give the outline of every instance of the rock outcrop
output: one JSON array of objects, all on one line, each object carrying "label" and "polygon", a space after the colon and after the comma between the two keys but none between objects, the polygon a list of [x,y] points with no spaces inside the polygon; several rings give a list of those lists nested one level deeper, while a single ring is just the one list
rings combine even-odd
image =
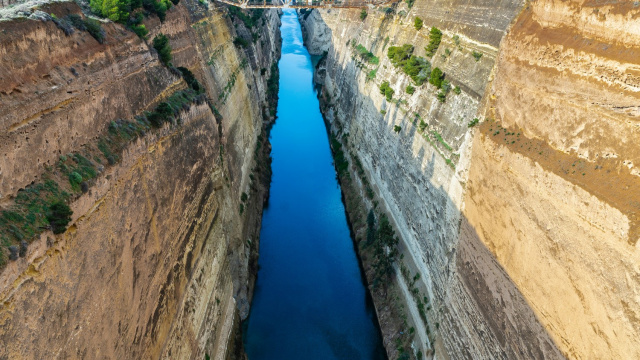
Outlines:
[{"label": "rock outcrop", "polygon": [[[379,202],[389,215],[400,237],[401,260],[397,265],[396,282],[401,310],[408,320],[405,330],[411,327],[413,353],[434,354],[439,358],[638,358],[638,285],[637,221],[639,200],[637,146],[632,139],[638,128],[638,30],[634,23],[640,9],[631,2],[601,5],[587,1],[526,1],[416,1],[410,9],[404,2],[391,9],[369,10],[364,21],[356,10],[324,10],[300,14],[308,48],[327,55],[317,68],[322,85],[323,110],[332,131],[351,155],[352,179],[361,166],[376,196],[374,201],[366,200],[367,182],[358,182],[363,203],[372,208]],[[389,46],[414,45],[414,54],[429,59],[432,68],[440,67],[454,90],[438,99],[439,89],[427,82],[420,86],[386,57]],[[442,41],[432,58],[425,55],[431,26],[443,31]],[[385,333],[385,344],[393,358],[398,334]],[[378,87],[386,80],[394,91],[390,102]],[[416,16],[425,21],[422,30],[413,27]],[[407,85],[414,85],[415,93],[406,92]],[[375,60],[361,53],[368,49]]]},{"label": "rock outcrop", "polygon": [[[22,19],[0,22],[0,124],[2,131],[0,166],[0,190],[3,209],[10,209],[19,192],[42,180],[43,173],[56,167],[62,154],[85,153],[110,131],[117,131],[121,119],[134,119],[189,85],[180,74],[161,63],[150,41],[160,33],[168,36],[175,66],[189,68],[204,89],[203,99],[184,106],[174,122],[143,133],[129,142],[117,161],[99,164],[100,157],[91,158],[99,172],[86,189],[72,198],[73,218],[66,232],[56,235],[46,230],[30,244],[24,256],[7,262],[0,276],[0,358],[205,358],[223,359],[237,350],[234,344],[240,319],[247,316],[254,279],[262,208],[268,184],[268,146],[265,142],[265,123],[270,121],[267,82],[272,64],[280,58],[279,19],[277,11],[265,11],[251,30],[238,19],[228,15],[226,8],[191,0],[184,0],[168,11],[164,23],[152,15],[143,21],[150,33],[146,42],[119,24],[101,23],[107,37],[102,45],[87,32],[77,30],[68,35],[53,22]],[[82,14],[76,3],[43,4],[39,9],[59,20],[70,14]],[[233,38],[253,33],[259,34],[246,48],[234,46]]]}]

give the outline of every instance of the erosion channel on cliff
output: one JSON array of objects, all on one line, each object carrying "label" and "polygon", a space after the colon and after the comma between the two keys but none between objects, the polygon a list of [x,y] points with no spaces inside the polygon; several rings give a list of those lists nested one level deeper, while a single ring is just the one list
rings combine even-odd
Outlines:
[{"label": "erosion channel on cliff", "polygon": [[273,175],[268,206],[263,216],[258,277],[250,315],[246,325],[245,347],[250,360],[315,359],[385,359],[375,315],[365,287],[351,239],[326,133],[312,79],[313,69],[311,58],[303,45],[301,32],[295,10],[284,10],[281,31],[283,41],[280,65],[280,84],[277,122],[271,132]]}]

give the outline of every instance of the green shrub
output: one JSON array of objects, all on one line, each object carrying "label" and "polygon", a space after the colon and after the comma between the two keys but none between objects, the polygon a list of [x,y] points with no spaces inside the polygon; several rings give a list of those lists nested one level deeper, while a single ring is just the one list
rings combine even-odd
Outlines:
[{"label": "green shrub", "polygon": [[417,17],[416,17],[414,21],[414,26],[417,31],[419,31],[423,26],[423,20],[421,18]]},{"label": "green shrub", "polygon": [[394,125],[394,132],[399,133],[401,131],[401,127],[397,125]]},{"label": "green shrub", "polygon": [[342,145],[335,137],[332,133],[330,141],[332,151],[334,155],[334,162],[338,175],[340,176],[344,175],[348,177],[349,176],[348,167],[349,164],[342,149]]},{"label": "green shrub", "polygon": [[248,196],[244,191],[241,195],[241,200],[242,202],[246,202],[248,198]]},{"label": "green shrub", "polygon": [[81,175],[80,174],[76,172],[72,172],[69,176],[69,180],[72,186],[76,186],[79,185],[82,181],[83,180]]},{"label": "green shrub", "polygon": [[153,40],[153,46],[159,54],[159,58],[163,64],[169,66],[172,60],[172,56],[171,52],[172,50],[170,46],[168,37],[160,32]]},{"label": "green shrub", "polygon": [[[256,9],[250,10],[251,15],[247,15],[243,10],[239,8],[231,5],[228,9],[229,13],[232,18],[237,18],[242,21],[247,29],[253,28],[257,23],[258,19],[260,19],[264,13],[264,9]],[[310,12],[304,15],[307,16]]]},{"label": "green shrub", "polygon": [[409,9],[411,9],[415,1],[416,0],[405,0],[405,1],[407,4]]},{"label": "green shrub", "polygon": [[431,64],[424,58],[417,56],[412,55],[404,64],[402,68],[405,73],[410,76],[416,85],[420,85],[424,83],[429,76],[431,69]]},{"label": "green shrub", "polygon": [[71,216],[73,213],[67,204],[61,201],[57,201],[49,207],[49,212],[47,215],[47,219],[55,235],[62,233],[66,231],[66,227],[71,220]]},{"label": "green shrub", "polygon": [[450,145],[447,144],[442,137],[441,134],[436,131],[433,131],[432,134],[436,139],[436,140],[444,146],[448,151],[452,151],[453,150]]},{"label": "green shrub", "polygon": [[416,88],[411,85],[407,85],[407,87],[405,89],[406,93],[410,94],[410,95],[414,93]]},{"label": "green shrub", "polygon": [[378,227],[375,238],[374,259],[374,268],[376,271],[377,277],[381,278],[390,275],[393,270],[393,264],[398,254],[397,245],[399,241],[386,215],[384,213],[380,218]]},{"label": "green shrub", "polygon": [[409,44],[406,44],[400,47],[393,46],[389,47],[387,51],[387,56],[395,67],[405,66],[404,65],[411,56],[414,50],[413,46]]},{"label": "green shrub", "polygon": [[381,109],[380,112],[382,115],[386,115],[387,112],[386,109]]},{"label": "green shrub", "polygon": [[178,67],[177,69],[180,71],[186,83],[194,90],[198,93],[203,93],[204,89],[200,83],[198,81],[190,70],[184,67]]},{"label": "green shrub", "polygon": [[172,7],[173,3],[168,0],[142,0],[142,5],[149,13],[153,13],[157,15],[162,22],[164,22],[166,15],[166,11]]},{"label": "green shrub", "polygon": [[128,10],[130,6],[130,2],[126,0],[90,0],[89,3],[92,11],[97,14],[101,16],[109,19],[115,22],[123,21],[127,19],[129,15]]},{"label": "green shrub", "polygon": [[448,93],[451,89],[451,85],[449,81],[445,79],[445,80],[442,81],[441,85],[441,89],[446,93]]},{"label": "green shrub", "polygon": [[452,39],[453,39],[455,45],[458,46],[460,45],[460,39],[459,35],[455,34],[457,35],[453,35]]},{"label": "green shrub", "polygon": [[236,37],[233,42],[235,46],[243,47],[244,48],[248,47],[249,44],[248,41],[241,37]]},{"label": "green shrub", "polygon": [[455,86],[453,90],[453,91],[456,95],[460,95],[461,94],[461,90],[459,86]]},{"label": "green shrub", "polygon": [[[274,62],[271,66],[269,79],[268,77],[267,82],[267,91],[268,99],[274,100],[270,103],[274,104],[277,103],[279,87],[279,72],[278,63]],[[276,110],[275,105],[271,107],[271,116],[275,116]]]},{"label": "green shrub", "polygon": [[155,111],[146,116],[148,120],[152,126],[157,128],[162,126],[163,123],[170,120],[170,118],[173,113],[173,111],[168,103],[164,102],[159,104]]},{"label": "green shrub", "polygon": [[478,118],[474,118],[473,120],[468,123],[468,127],[470,128],[473,127],[479,123],[479,119]]},{"label": "green shrub", "polygon": [[103,44],[105,40],[105,33],[102,27],[98,21],[94,19],[86,19],[84,22],[86,28],[89,33],[101,44]]},{"label": "green shrub", "polygon": [[442,71],[437,67],[431,71],[430,79],[429,82],[438,88],[441,88],[444,75]]},{"label": "green shrub", "polygon": [[379,88],[381,94],[386,96],[387,101],[391,101],[394,94],[394,90],[390,87],[390,85],[388,81],[384,81],[380,86]]},{"label": "green shrub", "polygon": [[355,47],[356,52],[357,52],[361,59],[370,63],[376,66],[379,62],[379,58],[374,55],[373,53],[366,49],[363,45],[359,44],[358,43]]},{"label": "green shrub", "polygon": [[438,100],[442,103],[444,103],[446,100],[446,92],[445,92],[442,90],[440,90],[437,94],[436,96]]},{"label": "green shrub", "polygon": [[378,71],[377,67],[376,69],[370,71],[367,75],[366,79],[367,81],[371,80],[375,78],[377,74],[377,69]]},{"label": "green shrub", "polygon": [[167,16],[167,11],[173,6],[176,1],[162,0],[131,0],[132,9],[142,6],[147,12],[158,15],[161,22],[163,22]]},{"label": "green shrub", "polygon": [[163,118],[166,120],[170,119],[170,118],[173,114],[173,110],[171,106],[166,102],[161,102],[157,107],[155,111],[157,113]]},{"label": "green shrub", "polygon": [[474,51],[472,53],[473,58],[474,57],[476,62],[478,62],[482,56],[484,54]]},{"label": "green shrub", "polygon": [[419,125],[419,131],[421,132],[425,132],[423,131],[427,128],[428,124],[421,119]]},{"label": "green shrub", "polygon": [[368,14],[366,10],[364,9],[362,9],[360,13],[360,20],[364,21],[366,18]]},{"label": "green shrub", "polygon": [[441,41],[442,36],[442,32],[437,28],[436,27],[432,27],[430,31],[430,41],[427,47],[425,48],[426,54],[428,57],[432,57],[434,55],[438,48]]},{"label": "green shrub", "polygon": [[141,38],[145,38],[148,33],[148,31],[143,23],[138,25],[136,25],[132,26],[132,30]]},{"label": "green shrub", "polygon": [[76,28],[81,31],[87,31],[87,29],[84,21],[81,16],[80,16],[76,14],[71,14],[67,16],[67,20]]}]

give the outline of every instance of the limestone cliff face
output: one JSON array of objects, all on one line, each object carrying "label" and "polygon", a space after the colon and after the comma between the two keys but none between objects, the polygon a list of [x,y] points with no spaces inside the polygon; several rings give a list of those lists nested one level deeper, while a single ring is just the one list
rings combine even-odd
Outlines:
[{"label": "limestone cliff face", "polygon": [[[638,322],[636,294],[639,288],[637,260],[638,149],[631,139],[637,131],[638,109],[636,8],[630,3],[601,5],[587,1],[472,1],[417,1],[410,10],[403,2],[389,13],[369,9],[366,19],[360,21],[360,11],[328,10],[301,15],[307,44],[318,53],[329,51],[326,60],[319,65],[325,114],[333,132],[361,162],[372,187],[400,234],[403,257],[396,278],[409,322],[404,328],[415,327],[412,347],[443,358],[638,358]],[[461,93],[449,92],[444,103],[437,100],[435,87],[425,83],[409,95],[404,88],[413,82],[385,56],[390,45],[412,44],[418,56],[424,56],[432,25],[443,31],[442,43],[430,60]],[[379,58],[379,65],[360,58],[355,44],[361,44]],[[395,91],[392,101],[387,101],[377,87],[386,80]],[[419,316],[423,295],[430,306],[425,320]],[[415,16],[425,21],[420,31],[414,28]],[[391,333],[385,339],[388,349],[395,347]],[[484,121],[469,128],[475,117]],[[419,280],[410,280],[418,272]]]},{"label": "limestone cliff face", "polygon": [[[496,121],[484,123],[474,138],[465,209],[470,224],[516,284],[563,353],[569,358],[640,358],[640,341],[637,336],[640,325],[640,277],[638,243],[639,236],[640,184],[638,133],[640,89],[640,43],[638,23],[640,8],[631,1],[603,5],[589,1],[536,1],[525,8],[504,40],[496,66],[496,72],[481,112]],[[516,142],[502,131],[496,135],[496,123],[521,136]]]},{"label": "limestone cliff face", "polygon": [[[194,102],[180,113],[178,123],[148,132],[129,144],[115,164],[102,166],[90,189],[72,202],[73,220],[66,233],[57,236],[47,231],[29,245],[26,256],[7,263],[0,276],[0,358],[204,358],[205,353],[220,360],[228,356],[238,323],[248,312],[265,187],[260,183],[261,151],[268,105],[266,80],[272,63],[279,57],[279,17],[275,11],[266,11],[258,23],[260,38],[245,49],[232,45],[236,33],[248,31],[242,23],[227,16],[226,9],[185,0],[168,11],[164,24],[155,17],[145,19],[152,40],[160,31],[168,36],[173,50],[173,65],[189,68],[206,90],[207,102]],[[86,32],[76,31],[68,36],[51,21],[15,20],[0,22],[0,71],[1,139],[0,184],[3,208],[10,206],[17,191],[38,180],[46,167],[55,165],[60,155],[78,151],[86,144],[93,144],[117,119],[132,119],[187,85],[181,77],[161,64],[149,44],[119,25],[105,22],[106,43],[100,44]],[[60,18],[81,11],[74,3],[57,3],[41,9]]]}]

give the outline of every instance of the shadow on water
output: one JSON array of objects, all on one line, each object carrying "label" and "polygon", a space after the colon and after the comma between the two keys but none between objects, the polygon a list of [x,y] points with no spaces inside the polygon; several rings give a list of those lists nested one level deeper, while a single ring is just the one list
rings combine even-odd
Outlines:
[{"label": "shadow on water", "polygon": [[312,80],[313,66],[311,58],[303,45],[301,30],[295,11],[287,10],[282,17],[282,56],[279,63],[280,83],[277,122],[271,132],[273,178],[270,191],[269,208],[265,210],[262,221],[259,270],[250,316],[244,325],[244,342],[246,352],[251,360],[272,359],[386,359],[373,307],[367,293],[354,249],[329,146],[329,142]]}]

